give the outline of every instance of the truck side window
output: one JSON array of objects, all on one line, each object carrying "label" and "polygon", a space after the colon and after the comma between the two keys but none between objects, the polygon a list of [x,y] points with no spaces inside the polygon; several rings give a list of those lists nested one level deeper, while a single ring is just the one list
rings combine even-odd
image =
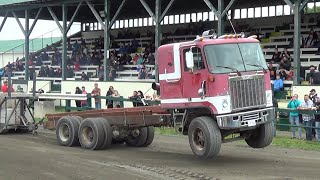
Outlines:
[{"label": "truck side window", "polygon": [[[192,48],[192,49],[194,60],[194,68],[195,72],[196,70],[205,69],[205,67],[204,62],[202,58],[201,49],[197,47],[196,47]],[[189,70],[186,66],[186,52],[187,52],[191,49],[189,48],[183,50],[184,60],[184,69],[185,71],[189,71]]]}]

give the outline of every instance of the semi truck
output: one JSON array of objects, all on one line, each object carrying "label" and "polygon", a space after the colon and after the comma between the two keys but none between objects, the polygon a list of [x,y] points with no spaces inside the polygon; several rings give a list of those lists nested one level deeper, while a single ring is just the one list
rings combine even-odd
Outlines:
[{"label": "semi truck", "polygon": [[193,41],[168,44],[160,46],[157,51],[159,79],[158,83],[153,83],[152,88],[160,94],[160,105],[84,111],[53,114],[47,114],[49,124],[46,128],[55,129],[57,139],[60,145],[67,146],[74,146],[81,145],[84,149],[95,150],[108,149],[113,143],[124,143],[129,146],[140,147],[147,147],[152,143],[155,133],[155,127],[169,126],[173,125],[181,133],[188,136],[189,144],[194,155],[201,159],[213,158],[219,154],[222,143],[243,140],[252,148],[264,148],[271,144],[275,131],[273,121],[275,117],[275,111],[273,105],[273,97],[269,71],[259,42],[255,36],[245,37],[244,33],[238,34],[224,35],[219,37],[211,31],[205,31],[201,36],[197,36]]}]

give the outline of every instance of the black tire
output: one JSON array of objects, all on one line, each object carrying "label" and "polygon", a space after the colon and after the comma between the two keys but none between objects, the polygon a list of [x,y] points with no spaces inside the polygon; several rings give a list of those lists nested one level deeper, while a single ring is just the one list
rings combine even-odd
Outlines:
[{"label": "black tire", "polygon": [[69,146],[67,147],[77,146],[79,145],[78,132],[80,124],[80,122],[74,118],[73,118],[70,116],[65,116],[60,118],[56,126],[56,136],[59,144],[63,146]]},{"label": "black tire", "polygon": [[82,147],[86,149],[94,150],[98,150],[101,149],[104,143],[104,134],[105,136],[103,125],[98,118],[88,118],[86,119],[85,119],[81,122],[79,130],[79,141]]},{"label": "black tire", "polygon": [[257,129],[253,130],[252,134],[246,139],[245,140],[248,145],[253,148],[262,148],[266,147],[271,144],[274,136],[274,127],[273,122],[268,122],[268,123],[260,125]]},{"label": "black tire", "polygon": [[108,120],[107,120],[103,118],[97,118],[101,123],[103,127],[104,131],[104,140],[103,144],[100,149],[102,150],[110,148],[112,140],[112,128]]},{"label": "black tire", "polygon": [[80,125],[83,120],[83,118],[79,116],[70,116],[70,118],[72,118],[78,121],[79,123]]},{"label": "black tire", "polygon": [[147,129],[147,137],[146,141],[143,146],[144,147],[148,147],[151,143],[152,145],[153,139],[154,141],[155,130],[153,126],[148,126]]},{"label": "black tire", "polygon": [[189,126],[188,132],[189,142],[191,148],[194,154],[197,158],[204,159],[208,159],[218,155],[220,151],[222,140],[220,130],[216,122],[213,118],[204,116],[202,117],[198,117],[192,120]]},{"label": "black tire", "polygon": [[143,128],[139,128],[140,133],[139,134],[137,137],[129,136],[128,137],[125,142],[129,146],[139,147],[143,147],[146,142],[147,139],[148,131],[147,127],[141,127]]}]

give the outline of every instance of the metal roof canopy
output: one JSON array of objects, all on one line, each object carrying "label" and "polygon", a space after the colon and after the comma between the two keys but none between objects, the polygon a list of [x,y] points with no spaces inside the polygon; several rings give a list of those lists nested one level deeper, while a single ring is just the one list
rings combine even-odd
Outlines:
[{"label": "metal roof canopy", "polygon": [[[218,19],[217,28],[218,35],[222,35],[224,26],[224,21],[228,10],[233,9],[281,5],[288,4],[294,13],[294,65],[294,72],[295,76],[294,80],[294,84],[298,84],[300,76],[300,45],[299,41],[301,36],[300,30],[301,18],[301,12],[306,5],[310,0],[220,0],[200,0],[196,3],[184,0],[127,0],[118,1],[114,0],[59,0],[36,0],[34,1],[10,0],[14,3],[9,5],[10,1],[0,0],[0,15],[5,17],[0,26],[0,32],[8,16],[14,16],[25,36],[25,59],[29,58],[29,37],[38,19],[53,19],[57,24],[63,35],[63,40],[62,79],[66,80],[67,42],[67,33],[74,21],[79,22],[94,22],[98,21],[104,29],[104,58],[104,80],[108,80],[109,68],[109,61],[107,60],[110,37],[110,29],[116,19],[123,19],[148,17],[152,17],[156,24],[155,31],[155,44],[156,50],[160,45],[161,26],[160,23],[165,15],[169,15],[209,11],[214,12]],[[29,79],[29,66],[26,62],[25,75],[25,80]],[[159,76],[157,70],[157,64],[158,60],[156,57],[156,82],[159,82]],[[18,18],[26,18],[25,26],[22,25]],[[99,13],[101,11],[106,13],[103,20]],[[35,19],[30,28],[29,24],[29,19]],[[45,9],[50,13],[40,13]],[[58,21],[63,21],[62,26]],[[315,0],[313,2],[317,2],[320,0]],[[170,7],[173,5],[174,9]],[[66,22],[70,20],[69,24]]]},{"label": "metal roof canopy", "polygon": [[[30,18],[34,19],[37,13],[37,8],[42,7],[52,6],[52,10],[56,15],[59,20],[62,21],[62,9],[61,7],[62,3],[66,3],[68,12],[74,12],[77,6],[77,3],[81,1],[81,0],[35,0],[10,0],[12,1],[4,0],[0,0],[0,16],[4,16],[6,12],[11,10],[16,11],[17,16],[20,18],[24,18],[25,13],[18,10],[34,9],[30,11]],[[180,0],[174,0],[173,3],[172,8],[168,11],[167,15],[184,14],[189,13],[211,11],[203,0],[192,1]],[[127,0],[123,8],[119,14],[118,19],[123,19],[149,17],[149,15],[139,0]],[[275,5],[285,5],[286,3],[282,0],[235,0],[233,4],[230,9],[234,9],[254,7],[259,7]],[[96,18],[86,4],[84,2],[80,9],[79,14],[73,19],[77,22],[96,22]],[[110,14],[112,18],[116,13],[118,8],[122,2],[121,0],[112,0],[110,3]],[[94,5],[95,9],[99,12],[104,10],[104,0],[88,0]],[[155,12],[155,0],[145,0],[145,1],[153,12]],[[49,13],[41,13],[38,19],[53,20]],[[163,12],[171,0],[161,0],[161,12]],[[207,0],[217,9],[218,5],[218,0]],[[227,6],[231,0],[224,0],[224,5]],[[68,13],[68,19],[71,19],[72,15],[71,13]]]}]

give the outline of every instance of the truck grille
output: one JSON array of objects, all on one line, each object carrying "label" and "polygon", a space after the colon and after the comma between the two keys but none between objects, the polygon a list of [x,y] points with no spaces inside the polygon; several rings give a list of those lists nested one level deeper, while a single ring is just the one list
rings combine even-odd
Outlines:
[{"label": "truck grille", "polygon": [[249,76],[251,77],[241,78],[231,78],[230,81],[230,91],[232,106],[233,110],[237,110],[251,108],[259,106],[263,106],[266,105],[266,97],[264,76]]}]

